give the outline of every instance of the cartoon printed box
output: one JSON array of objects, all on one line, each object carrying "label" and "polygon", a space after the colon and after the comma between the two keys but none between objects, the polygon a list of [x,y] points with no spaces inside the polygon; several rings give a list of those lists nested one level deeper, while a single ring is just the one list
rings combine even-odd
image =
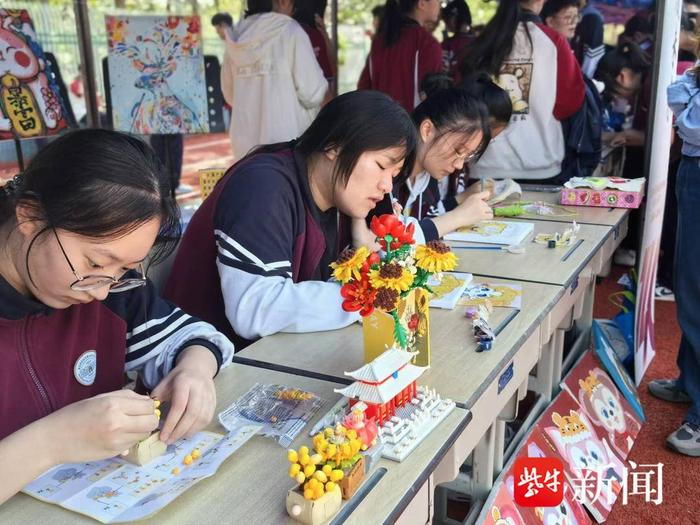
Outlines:
[{"label": "cartoon printed box", "polygon": [[559,203],[569,206],[593,206],[603,208],[638,208],[642,203],[642,199],[644,196],[644,179],[622,179],[610,178],[611,186],[603,189],[596,189],[589,187],[573,187],[572,181],[567,182],[561,192]]}]

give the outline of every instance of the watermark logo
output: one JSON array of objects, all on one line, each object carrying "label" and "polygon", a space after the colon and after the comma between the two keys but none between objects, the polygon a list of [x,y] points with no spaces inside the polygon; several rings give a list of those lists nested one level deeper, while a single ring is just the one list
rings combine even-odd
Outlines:
[{"label": "watermark logo", "polygon": [[[579,477],[569,479],[574,498],[582,504],[594,504],[601,500],[611,503],[619,497],[625,506],[631,497],[644,497],[646,503],[652,503],[658,506],[663,502],[663,464],[637,464],[629,460],[630,469],[626,468],[618,475],[612,464],[595,469],[582,469]],[[564,497],[564,466],[562,461],[556,458],[518,458],[514,465],[514,481],[513,494],[516,504],[523,507],[550,507],[559,505]]]},{"label": "watermark logo", "polygon": [[515,477],[514,490],[514,497],[516,504],[525,507],[550,507],[559,505],[563,501],[564,491],[563,464],[561,460],[554,458],[518,458],[514,466]]}]

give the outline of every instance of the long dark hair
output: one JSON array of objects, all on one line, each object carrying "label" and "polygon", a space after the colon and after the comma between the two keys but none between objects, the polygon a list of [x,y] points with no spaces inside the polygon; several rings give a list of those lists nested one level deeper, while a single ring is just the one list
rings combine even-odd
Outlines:
[{"label": "long dark hair", "polygon": [[[407,112],[388,96],[378,91],[362,90],[345,93],[335,98],[325,105],[311,124],[299,138],[291,143],[298,152],[307,159],[313,155],[327,153],[335,149],[338,153],[332,178],[334,187],[339,182],[346,186],[361,155],[366,152],[398,147],[405,148],[404,164],[397,180],[403,180],[411,173],[414,163],[417,137],[415,128]],[[251,151],[247,157],[263,153],[271,153],[290,147],[290,142],[261,146]]]},{"label": "long dark hair", "polygon": [[26,205],[32,216],[30,220],[42,221],[46,226],[31,240],[32,244],[44,233],[52,229],[60,229],[95,240],[122,236],[155,217],[161,221],[160,230],[152,254],[151,263],[161,260],[171,252],[181,233],[179,209],[171,195],[169,178],[152,149],[141,140],[119,132],[102,129],[87,129],[69,132],[57,138],[37,153],[24,172],[11,181],[4,191],[0,187],[0,224],[4,225],[14,221],[16,207],[21,204]]},{"label": "long dark hair", "polygon": [[317,15],[323,18],[327,5],[327,0],[294,0],[294,12],[293,17],[298,23],[305,24],[313,28],[316,27],[315,16]]},{"label": "long dark hair", "polygon": [[459,133],[470,137],[479,132],[482,132],[482,139],[476,153],[476,159],[484,152],[490,141],[489,115],[486,106],[481,100],[462,89],[456,88],[451,88],[439,91],[430,96],[415,108],[412,114],[413,121],[417,129],[426,120],[431,120],[437,131],[436,140],[450,133]]},{"label": "long dark hair", "polygon": [[245,18],[258,14],[271,12],[273,9],[272,0],[247,0],[247,8],[244,14]]},{"label": "long dark hair", "polygon": [[390,47],[394,45],[400,38],[402,28],[407,25],[418,24],[408,17],[419,0],[387,0],[385,6],[384,12],[381,18],[380,26],[378,32],[384,40],[385,46]]},{"label": "long dark hair", "polygon": [[452,0],[443,7],[441,12],[443,20],[446,22],[452,17],[456,18],[455,22],[457,33],[463,25],[467,25],[470,29],[472,25],[472,15],[469,7],[465,0]]},{"label": "long dark hair", "polygon": [[512,115],[512,103],[509,94],[502,88],[492,81],[491,77],[486,72],[477,72],[464,78],[460,87],[478,99],[483,101],[487,108],[491,119],[499,123],[508,124]]},{"label": "long dark hair", "polygon": [[501,0],[494,16],[475,40],[469,47],[460,68],[462,75],[466,76],[476,71],[485,71],[492,75],[498,75],[503,63],[512,51],[514,38],[523,14],[523,10],[519,0]]}]

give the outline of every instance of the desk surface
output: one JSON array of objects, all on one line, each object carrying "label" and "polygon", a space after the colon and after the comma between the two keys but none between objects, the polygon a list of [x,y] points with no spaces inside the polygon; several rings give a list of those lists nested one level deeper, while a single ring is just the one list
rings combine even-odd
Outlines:
[{"label": "desk surface", "polygon": [[[150,519],[138,522],[151,524],[174,523],[254,523],[294,524],[285,511],[286,492],[295,485],[287,475],[288,465],[285,450],[271,439],[255,436],[223,463],[215,475],[198,483]],[[346,523],[377,523],[396,518],[410,501],[412,495],[420,488],[469,421],[467,411],[457,407],[416,449],[403,463],[397,463],[381,459],[365,481],[371,483],[373,473],[387,469],[366,496],[355,507],[356,499],[343,503],[354,507]],[[339,384],[237,364],[233,364],[220,372],[216,380],[218,400],[217,414],[258,382],[280,384],[307,389],[320,395],[327,402],[311,422],[315,423],[339,398],[333,391]],[[35,499],[20,493],[0,507],[0,523],[51,523],[55,525],[82,523],[98,523],[90,518]],[[307,427],[293,444],[294,448],[310,443]],[[210,430],[224,431],[217,423],[212,423]]]},{"label": "desk surface", "polygon": [[568,287],[590,260],[598,251],[613,230],[608,226],[581,224],[577,239],[570,247],[549,248],[545,245],[532,242],[533,237],[539,233],[549,233],[562,232],[567,226],[561,223],[528,219],[524,222],[535,223],[534,232],[521,244],[527,251],[523,254],[482,250],[462,250],[459,246],[473,246],[473,243],[449,242],[459,259],[458,271],[471,273],[477,275],[490,277],[551,284]]},{"label": "desk surface", "polygon": [[[582,224],[589,224],[616,227],[620,225],[628,216],[631,210],[622,208],[584,207],[586,206],[564,206],[564,209],[576,215],[570,217],[536,216],[521,217],[525,220],[532,218],[544,221],[563,222],[570,222],[574,220]],[[560,193],[524,191],[523,193],[522,200],[527,201],[559,204]]]},{"label": "desk surface", "polygon": [[[512,358],[524,342],[538,327],[542,319],[553,307],[564,292],[563,287],[532,283],[521,283],[523,291],[521,312],[505,308],[496,308],[491,319],[493,330],[499,330],[492,351],[477,353],[471,330],[471,322],[464,317],[466,307],[458,306],[453,311],[430,308],[431,366],[421,377],[419,382],[436,388],[440,394],[470,408]],[[301,334],[282,333],[263,338],[235,355],[234,359],[246,363],[277,368],[295,373],[312,374],[347,383],[352,382],[343,373],[363,366],[364,358],[362,327],[356,324],[340,330]],[[476,277],[476,282],[506,282],[502,280]]]}]

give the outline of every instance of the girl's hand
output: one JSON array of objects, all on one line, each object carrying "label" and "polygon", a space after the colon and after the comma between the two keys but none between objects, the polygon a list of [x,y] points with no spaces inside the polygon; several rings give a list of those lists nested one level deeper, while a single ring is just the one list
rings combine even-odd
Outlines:
[{"label": "girl's hand", "polygon": [[213,378],[217,370],[217,364],[214,356],[207,348],[200,346],[193,346],[184,350],[179,358],[177,366],[165,377],[151,393],[152,398],[170,402],[170,407],[160,434],[160,439],[166,443],[170,444],[184,436],[189,437],[209,424],[214,414],[216,403],[216,393]]},{"label": "girl's hand", "polygon": [[493,211],[487,202],[491,195],[491,191],[485,191],[469,195],[454,211],[459,215],[459,227],[469,226],[478,222],[485,220],[489,220],[493,219]]},{"label": "girl's hand", "polygon": [[370,251],[378,251],[381,249],[380,245],[376,242],[376,237],[367,225],[364,219],[352,219],[352,234],[353,246],[356,248],[363,246],[367,247]]},{"label": "girl's hand", "polygon": [[53,464],[92,461],[108,458],[124,452],[136,443],[148,437],[158,426],[158,422],[153,399],[136,393],[130,390],[122,390],[103,394],[71,404],[45,417],[41,422],[46,428],[51,438],[48,442]]}]

